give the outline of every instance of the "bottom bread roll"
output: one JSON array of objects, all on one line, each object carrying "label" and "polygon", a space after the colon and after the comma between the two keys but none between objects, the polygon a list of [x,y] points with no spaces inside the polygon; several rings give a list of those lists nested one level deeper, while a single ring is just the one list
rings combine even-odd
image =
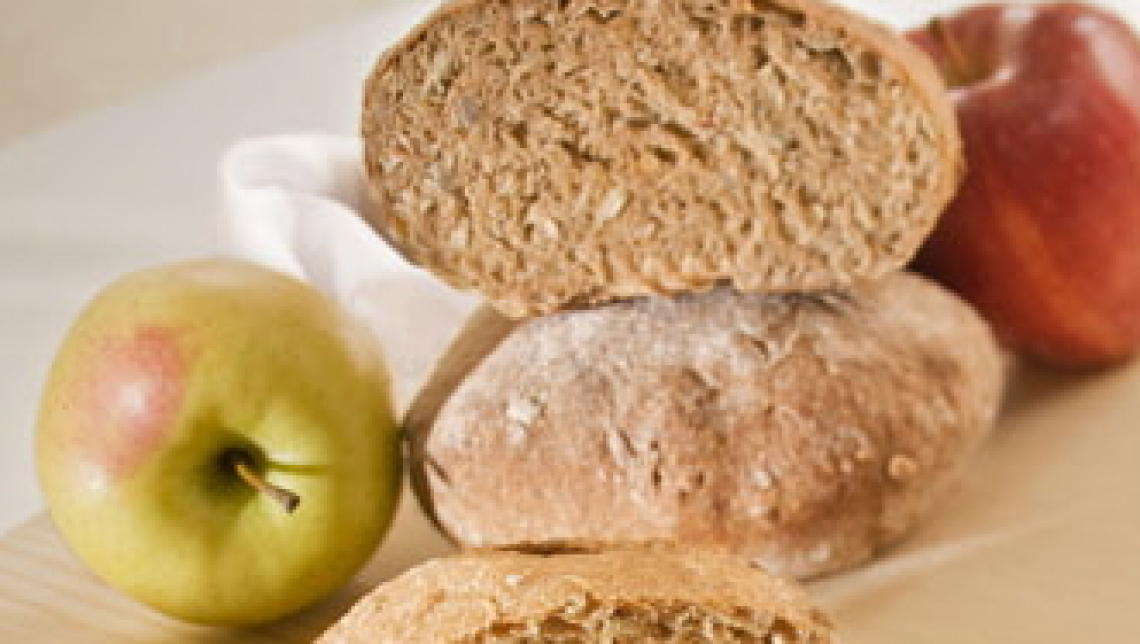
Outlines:
[{"label": "bottom bread roll", "polygon": [[707,553],[628,552],[549,555],[510,553],[476,553],[429,561],[378,587],[319,639],[317,644],[467,644],[586,643],[625,644],[663,642],[787,644],[830,644],[837,641],[825,616],[811,605],[801,590],[735,558]]},{"label": "bottom bread roll", "polygon": [[441,528],[462,546],[523,549],[594,548],[660,543],[720,549],[755,560],[775,573],[806,578],[850,567],[901,537],[947,493],[992,427],[1003,389],[1004,361],[988,327],[968,305],[930,281],[900,273],[843,294],[759,296],[722,290],[677,298],[647,298],[512,324],[482,310],[460,335],[405,420],[411,436],[413,479],[418,494]]}]

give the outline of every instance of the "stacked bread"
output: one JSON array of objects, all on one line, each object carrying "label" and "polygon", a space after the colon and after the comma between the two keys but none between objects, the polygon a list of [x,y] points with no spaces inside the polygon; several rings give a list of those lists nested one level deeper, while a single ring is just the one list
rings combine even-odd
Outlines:
[{"label": "stacked bread", "polygon": [[967,305],[930,282],[902,271],[952,196],[963,173],[961,145],[944,87],[925,58],[888,30],[844,10],[809,0],[468,0],[441,9],[381,59],[367,85],[364,119],[367,172],[378,205],[369,221],[394,247],[456,288],[479,291],[490,304],[470,319],[407,415],[416,491],[441,529],[464,548],[553,552],[613,551],[661,544],[695,553],[722,551],[782,574],[806,578],[855,565],[896,540],[942,499],[992,426],[1002,387],[1002,363],[989,329]]}]

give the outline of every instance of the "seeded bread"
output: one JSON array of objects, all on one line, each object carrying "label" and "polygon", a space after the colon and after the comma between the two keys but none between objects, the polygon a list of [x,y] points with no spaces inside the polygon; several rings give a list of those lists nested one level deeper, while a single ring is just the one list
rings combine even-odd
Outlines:
[{"label": "seeded bread", "polygon": [[[503,337],[511,323],[467,328],[433,379],[453,386],[429,386],[407,414],[415,489],[442,529],[462,546],[477,548],[600,548],[658,542],[723,549],[752,559],[779,574],[808,578],[852,566],[899,539],[945,495],[991,429],[1001,395],[1005,365],[989,329],[970,307],[935,284],[910,274],[895,274],[846,294],[755,296],[722,289],[699,295],[640,299],[525,321]],[[471,336],[491,350],[478,362],[466,350]],[[492,343],[477,330],[492,327]]]},{"label": "seeded bread", "polygon": [[451,644],[598,643],[621,644],[664,642],[714,643],[829,644],[837,641],[825,616],[810,606],[805,595],[798,589],[732,557],[698,553],[611,552],[602,554],[570,554],[553,557],[512,553],[470,554],[430,561],[375,589],[320,639],[317,644]]},{"label": "seeded bread", "polygon": [[392,245],[457,288],[482,292],[504,315],[519,317],[639,295],[702,291],[726,280],[745,293],[828,289],[882,276],[903,266],[918,248],[959,183],[964,167],[954,114],[941,80],[925,56],[885,28],[836,7],[809,0],[463,0],[442,8],[381,58],[366,84],[363,117],[366,168],[377,202],[367,219]]}]

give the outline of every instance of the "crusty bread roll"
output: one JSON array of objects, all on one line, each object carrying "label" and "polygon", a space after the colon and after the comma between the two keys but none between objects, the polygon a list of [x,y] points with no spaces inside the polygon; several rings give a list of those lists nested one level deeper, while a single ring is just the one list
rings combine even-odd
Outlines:
[{"label": "crusty bread roll", "polygon": [[734,558],[704,553],[612,552],[601,554],[571,554],[551,556],[498,553],[471,554],[429,561],[376,588],[319,640],[317,644],[500,644],[600,642],[622,644],[661,642],[819,644],[837,642],[826,617],[811,606],[802,591]]},{"label": "crusty bread roll", "polygon": [[405,418],[412,442],[413,481],[422,500],[446,533],[463,546],[542,549],[607,547],[659,542],[723,549],[752,558],[775,573],[806,577],[838,570],[864,560],[905,533],[944,494],[990,430],[1005,379],[1003,359],[986,324],[963,301],[918,276],[896,274],[845,294],[742,296],[725,289],[692,296],[641,299],[515,323],[481,311],[461,335]]},{"label": "crusty bread roll", "polygon": [[810,0],[465,0],[445,6],[381,58],[366,85],[363,118],[367,170],[378,204],[368,220],[410,259],[462,290],[478,290],[507,316],[518,317],[638,295],[701,291],[727,280],[744,292],[785,292],[834,288],[882,276],[903,266],[918,248],[959,183],[964,166],[954,114],[941,81],[926,57],[888,30],[839,8]]}]

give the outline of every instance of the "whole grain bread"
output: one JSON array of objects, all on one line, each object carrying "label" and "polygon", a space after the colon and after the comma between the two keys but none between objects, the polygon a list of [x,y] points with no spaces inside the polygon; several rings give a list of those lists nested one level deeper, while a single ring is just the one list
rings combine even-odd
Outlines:
[{"label": "whole grain bread", "polygon": [[[1004,361],[988,327],[969,306],[931,282],[910,274],[896,274],[846,293],[762,296],[736,294],[727,289],[674,298],[644,298],[512,324],[484,310],[457,340],[427,387],[405,417],[412,444],[411,468],[416,491],[443,530],[462,546],[527,549],[600,548],[658,542],[723,549],[756,560],[775,573],[804,577],[836,571],[860,562],[897,540],[946,495],[992,427],[1004,382]],[[487,355],[475,360],[472,341]]]},{"label": "whole grain bread", "polygon": [[582,643],[631,644],[652,642],[822,644],[837,642],[826,617],[810,605],[805,595],[792,585],[772,577],[739,559],[707,553],[610,552],[602,554],[532,555],[513,553],[470,554],[429,561],[376,588],[319,640],[319,644],[469,644]]},{"label": "whole grain bread", "polygon": [[915,252],[958,185],[964,167],[955,118],[941,80],[925,56],[883,26],[816,0],[461,0],[439,10],[381,58],[366,84],[362,124],[368,177],[377,200],[368,221],[406,256],[462,290],[478,290],[507,316],[518,317],[632,296],[707,290],[723,280],[746,292],[784,292],[834,288],[882,276],[903,266]]}]

